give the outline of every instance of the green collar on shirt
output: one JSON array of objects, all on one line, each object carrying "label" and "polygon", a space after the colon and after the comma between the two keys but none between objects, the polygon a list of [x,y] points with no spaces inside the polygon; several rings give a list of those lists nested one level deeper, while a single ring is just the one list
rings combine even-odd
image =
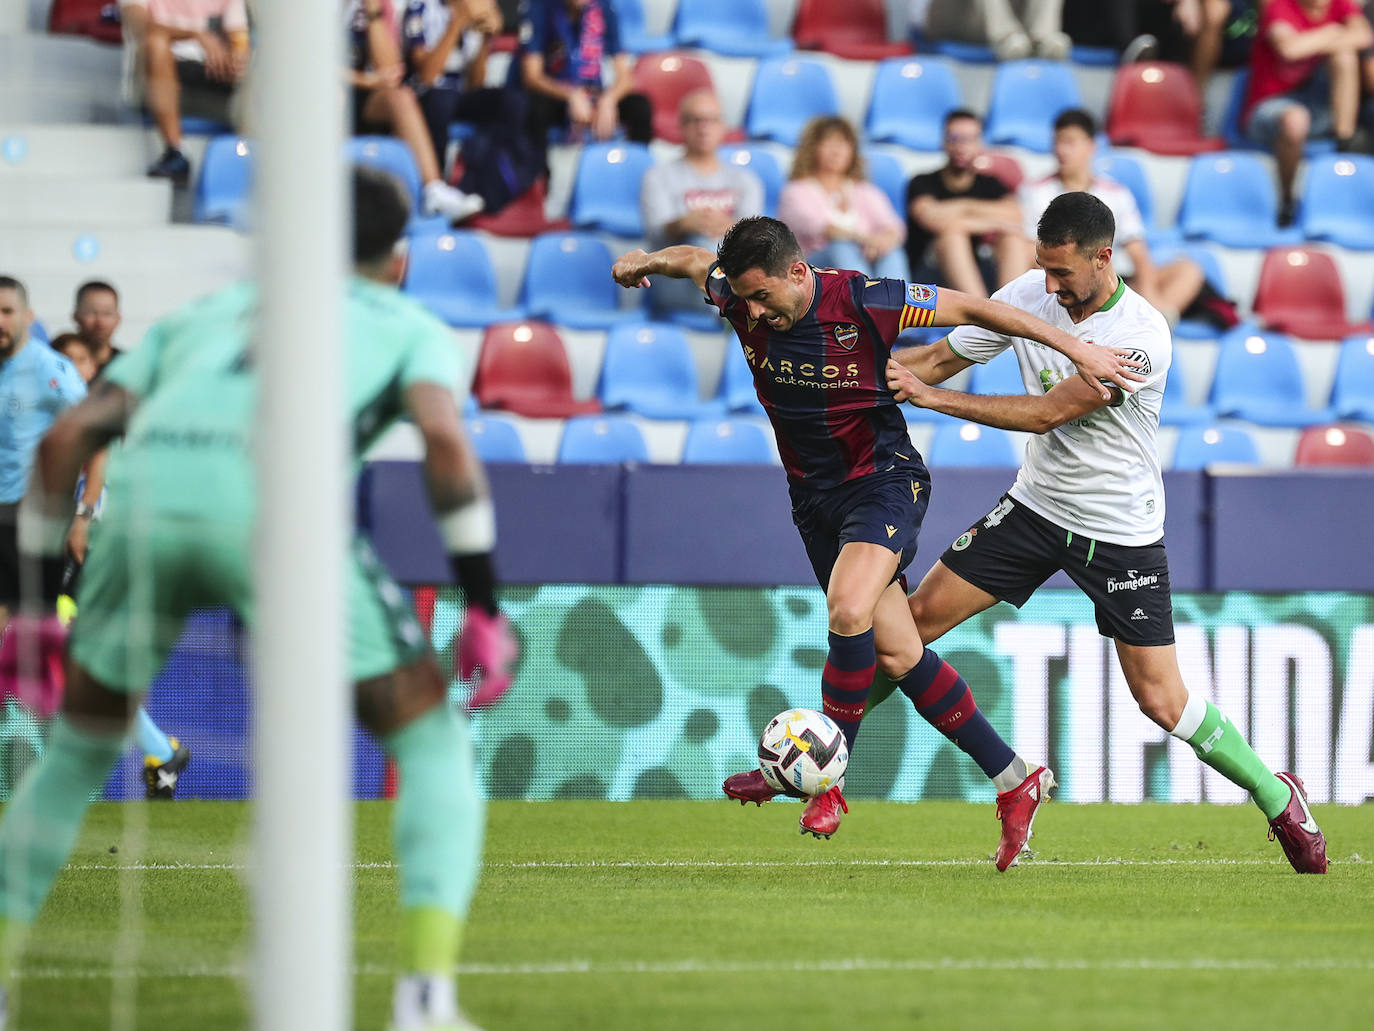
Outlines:
[{"label": "green collar on shirt", "polygon": [[1118,302],[1125,292],[1126,286],[1125,279],[1118,277],[1118,286],[1114,292],[1103,306],[1097,312],[1104,312],[1109,310]]}]

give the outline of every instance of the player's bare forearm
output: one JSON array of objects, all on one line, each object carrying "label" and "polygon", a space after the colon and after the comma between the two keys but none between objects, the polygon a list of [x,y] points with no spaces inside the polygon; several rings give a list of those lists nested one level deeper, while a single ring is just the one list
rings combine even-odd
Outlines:
[{"label": "player's bare forearm", "polygon": [[104,485],[105,470],[110,450],[106,448],[95,454],[86,467],[86,474],[81,499],[82,504],[93,508],[99,501]]},{"label": "player's bare forearm", "polygon": [[1096,392],[1077,379],[1066,380],[1044,395],[1018,395],[984,396],[948,390],[924,383],[900,362],[893,359],[887,365],[887,383],[896,400],[965,420],[1007,430],[1042,434],[1101,407],[1103,402]]},{"label": "player's bare forearm", "polygon": [[974,363],[954,353],[947,337],[933,343],[902,348],[893,352],[892,357],[915,376],[926,384],[939,384]]},{"label": "player's bare forearm", "polygon": [[707,273],[715,257],[711,251],[691,245],[675,245],[647,253],[639,249],[628,252],[616,261],[612,269],[612,278],[626,289],[649,286],[648,277],[656,275],[692,280],[698,288],[704,290]]},{"label": "player's bare forearm", "polygon": [[423,465],[429,498],[433,511],[440,515],[452,512],[488,495],[485,473],[475,452],[463,429],[457,406],[450,391],[438,383],[416,382],[405,390],[405,403],[407,411],[422,437],[425,449]]},{"label": "player's bare forearm", "polygon": [[933,325],[973,324],[1004,335],[1034,340],[1060,352],[1077,366],[1080,375],[1105,401],[1111,398],[1109,384],[1129,393],[1134,382],[1143,381],[1129,350],[1097,345],[1078,339],[1019,309],[1000,301],[980,298],[942,287],[939,292]]}]

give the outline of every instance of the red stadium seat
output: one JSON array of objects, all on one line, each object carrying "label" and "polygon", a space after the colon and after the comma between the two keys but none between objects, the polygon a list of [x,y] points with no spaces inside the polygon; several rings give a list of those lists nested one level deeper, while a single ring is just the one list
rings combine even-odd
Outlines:
[{"label": "red stadium seat", "polygon": [[1303,431],[1298,443],[1294,465],[1307,467],[1318,466],[1366,467],[1374,466],[1374,437],[1364,430],[1349,426],[1312,426]]},{"label": "red stadium seat", "polygon": [[876,61],[912,53],[907,43],[889,41],[887,37],[887,15],[882,0],[850,0],[842,4],[829,0],[800,0],[794,22],[793,35],[798,48],[824,51],[840,57],[855,60]]},{"label": "red stadium seat", "polygon": [[985,151],[975,159],[974,166],[977,172],[992,176],[999,180],[1010,190],[1016,191],[1024,180],[1024,173],[1018,161],[1008,154]]},{"label": "red stadium seat", "polygon": [[[100,41],[117,44],[122,42],[122,30],[115,5],[106,0],[53,0],[49,13],[48,28],[51,33],[84,35]],[[108,8],[112,13],[103,13]]]},{"label": "red stadium seat", "polygon": [[1304,247],[1281,247],[1268,251],[1262,264],[1254,305],[1255,316],[1266,326],[1305,339],[1338,340],[1348,335],[1367,332],[1369,323],[1353,324],[1346,321],[1346,305],[1339,267],[1329,253]]},{"label": "red stadium seat", "polygon": [[501,409],[530,418],[566,418],[574,415],[601,412],[601,404],[595,400],[582,401],[573,397],[570,366],[565,347],[555,328],[540,321],[493,323],[484,334],[472,393],[483,408]]},{"label": "red stadium seat", "polygon": [[1220,138],[1203,137],[1200,131],[1203,107],[1201,95],[1190,71],[1181,64],[1141,62],[1121,66],[1114,80],[1106,124],[1107,135],[1114,145],[1139,147],[1156,153],[1170,155],[1191,155],[1224,148],[1225,144]]},{"label": "red stadium seat", "polygon": [[545,214],[545,203],[547,195],[547,179],[541,176],[523,193],[497,212],[480,214],[465,222],[465,228],[484,231],[498,236],[513,237],[533,237],[545,232],[565,230],[571,226],[567,219],[549,220]]},{"label": "red stadium seat", "polygon": [[[674,143],[682,143],[683,139],[678,119],[678,107],[683,97],[699,88],[715,89],[709,69],[700,59],[682,52],[663,52],[643,55],[638,58],[633,73],[634,89],[649,98],[653,111],[653,131],[655,137]],[[727,140],[739,140],[745,137],[736,129],[727,133]]]}]

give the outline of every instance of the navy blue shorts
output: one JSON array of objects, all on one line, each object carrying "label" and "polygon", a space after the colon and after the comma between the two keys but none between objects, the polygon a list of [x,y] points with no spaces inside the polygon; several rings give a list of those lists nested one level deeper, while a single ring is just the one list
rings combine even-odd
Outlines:
[{"label": "navy blue shorts", "polygon": [[911,460],[899,457],[893,469],[864,476],[829,489],[815,490],[795,485],[790,486],[793,518],[820,586],[828,590],[829,576],[844,544],[855,541],[879,544],[898,554],[897,574],[915,558],[919,533],[929,500],[930,475],[921,459],[913,453]]}]

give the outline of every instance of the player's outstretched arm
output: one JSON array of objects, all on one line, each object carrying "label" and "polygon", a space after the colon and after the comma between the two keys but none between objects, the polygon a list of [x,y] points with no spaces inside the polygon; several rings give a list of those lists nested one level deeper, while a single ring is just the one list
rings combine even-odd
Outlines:
[{"label": "player's outstretched arm", "polygon": [[613,265],[612,277],[621,287],[632,288],[649,287],[649,276],[660,275],[681,279],[691,279],[699,289],[705,291],[706,276],[716,256],[709,250],[689,245],[675,245],[649,253],[638,248],[621,256]]},{"label": "player's outstretched arm", "polygon": [[1044,433],[1102,407],[1107,401],[1079,378],[1066,379],[1042,395],[985,396],[947,390],[927,384],[896,358],[890,358],[886,370],[887,384],[896,400],[965,420],[1013,431]]},{"label": "player's outstretched arm", "polygon": [[[925,384],[939,384],[975,363],[955,353],[946,337],[932,343],[901,348],[892,353],[892,357]],[[904,396],[901,401],[908,400]]]},{"label": "player's outstretched arm", "polygon": [[467,704],[470,709],[494,704],[512,684],[518,648],[506,618],[500,612],[495,598],[496,578],[492,557],[496,539],[495,518],[484,470],[463,428],[451,390],[439,383],[417,382],[406,388],[405,405],[425,444],[424,468],[429,497],[454,576],[464,591],[466,610],[457,653],[457,672],[463,680],[481,676]]},{"label": "player's outstretched arm", "polygon": [[941,288],[938,294],[933,325],[973,324],[1004,335],[1035,340],[1062,353],[1074,363],[1081,378],[1106,402],[1113,397],[1108,385],[1113,385],[1125,392],[1131,392],[1134,384],[1147,378],[1137,372],[1130,350],[1098,345],[1078,339],[1019,309],[1000,301],[979,298],[950,289]]}]

